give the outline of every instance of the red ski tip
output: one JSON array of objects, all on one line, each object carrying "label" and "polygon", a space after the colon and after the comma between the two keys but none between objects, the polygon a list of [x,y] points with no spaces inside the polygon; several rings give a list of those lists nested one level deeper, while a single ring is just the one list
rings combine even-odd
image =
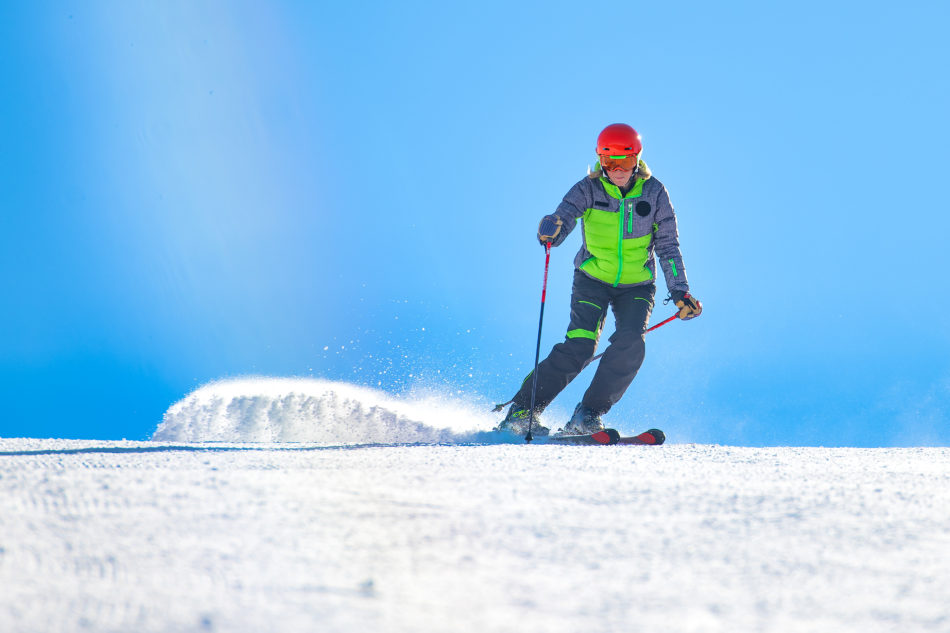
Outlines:
[{"label": "red ski tip", "polygon": [[606,430],[593,433],[591,436],[596,442],[601,444],[610,445],[618,443],[620,436],[619,432],[613,429],[604,429]]},{"label": "red ski tip", "polygon": [[638,440],[645,444],[654,445],[664,444],[665,440],[665,434],[661,431],[657,429],[651,429],[636,436]]}]

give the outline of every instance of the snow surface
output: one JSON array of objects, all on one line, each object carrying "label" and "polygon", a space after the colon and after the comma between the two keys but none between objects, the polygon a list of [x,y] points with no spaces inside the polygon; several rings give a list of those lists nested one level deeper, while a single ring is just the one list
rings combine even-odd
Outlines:
[{"label": "snow surface", "polygon": [[491,418],[446,405],[437,427],[412,413],[427,408],[345,384],[251,380],[211,384],[171,408],[151,442],[0,439],[0,632],[73,631],[374,631],[683,632],[950,631],[950,449],[746,448],[700,445],[586,447],[510,444],[400,444],[470,438]]}]

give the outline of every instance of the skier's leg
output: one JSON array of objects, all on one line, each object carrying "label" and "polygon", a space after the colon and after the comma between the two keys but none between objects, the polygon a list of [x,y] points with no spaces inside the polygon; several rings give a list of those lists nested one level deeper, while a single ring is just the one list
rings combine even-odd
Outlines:
[{"label": "skier's leg", "polygon": [[[580,273],[575,271],[571,303],[571,317],[567,334],[564,341],[555,345],[549,355],[539,364],[535,408],[538,413],[548,406],[554,399],[583,369],[594,355],[603,326],[609,299],[609,287]],[[530,408],[532,381],[532,374],[529,374],[513,401],[515,410]]]},{"label": "skier's leg", "polygon": [[616,330],[609,339],[610,343],[600,361],[594,377],[582,400],[584,406],[599,414],[606,413],[623,395],[636,375],[645,357],[644,331],[654,303],[655,286],[651,285],[616,290],[613,300],[613,308],[616,321]]}]

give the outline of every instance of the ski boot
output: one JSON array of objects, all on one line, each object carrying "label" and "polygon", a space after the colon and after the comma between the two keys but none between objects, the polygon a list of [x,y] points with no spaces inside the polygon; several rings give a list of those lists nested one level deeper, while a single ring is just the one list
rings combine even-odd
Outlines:
[{"label": "ski boot", "polygon": [[[494,430],[508,432],[522,436],[526,435],[529,429],[529,408],[520,408],[517,404],[512,404],[505,418]],[[533,424],[531,424],[531,431],[534,436],[547,436],[551,430],[538,422],[538,412],[536,412]]]},{"label": "ski boot", "polygon": [[561,436],[568,435],[587,435],[599,432],[604,430],[604,426],[601,420],[601,414],[594,411],[583,405],[583,403],[579,403],[576,407],[571,419],[557,435]]}]

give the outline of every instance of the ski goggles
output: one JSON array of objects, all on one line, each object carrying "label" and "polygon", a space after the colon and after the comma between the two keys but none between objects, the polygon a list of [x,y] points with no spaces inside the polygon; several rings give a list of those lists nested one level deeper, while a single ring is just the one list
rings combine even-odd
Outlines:
[{"label": "ski goggles", "polygon": [[602,168],[607,171],[613,171],[618,170],[627,171],[631,171],[635,169],[638,163],[638,154],[629,154],[627,155],[599,155],[600,163]]}]

